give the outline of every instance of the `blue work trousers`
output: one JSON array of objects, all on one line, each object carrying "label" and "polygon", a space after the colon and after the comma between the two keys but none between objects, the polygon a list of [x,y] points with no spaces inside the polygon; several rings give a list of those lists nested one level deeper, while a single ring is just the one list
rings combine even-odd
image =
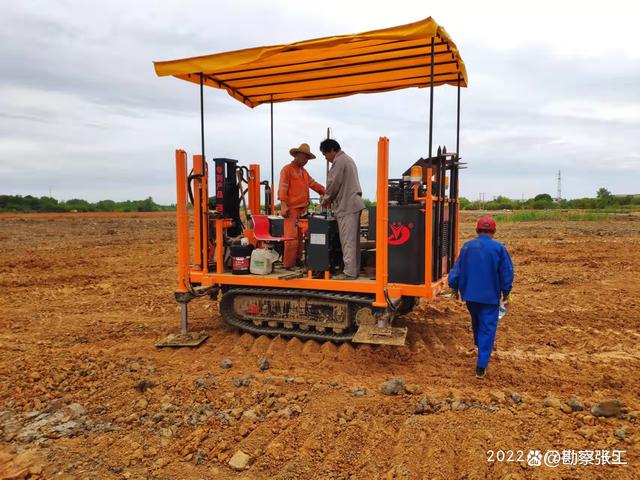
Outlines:
[{"label": "blue work trousers", "polygon": [[487,368],[493,348],[498,323],[499,305],[488,304],[473,302],[466,302],[467,307],[471,317],[474,342],[478,349],[477,367]]}]

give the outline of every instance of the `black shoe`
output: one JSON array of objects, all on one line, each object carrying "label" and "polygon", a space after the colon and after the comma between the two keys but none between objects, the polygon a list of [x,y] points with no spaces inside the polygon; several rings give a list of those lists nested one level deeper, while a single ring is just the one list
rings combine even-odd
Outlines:
[{"label": "black shoe", "polygon": [[476,367],[476,371],[475,374],[476,378],[480,379],[484,379],[486,375],[486,368]]}]

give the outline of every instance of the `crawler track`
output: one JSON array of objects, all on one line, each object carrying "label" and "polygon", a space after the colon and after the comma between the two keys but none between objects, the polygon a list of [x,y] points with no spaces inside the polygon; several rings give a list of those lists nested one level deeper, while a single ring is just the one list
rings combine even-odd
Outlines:
[{"label": "crawler track", "polygon": [[287,319],[289,323],[293,324],[290,328],[283,326],[256,325],[253,321],[243,318],[234,308],[234,300],[238,295],[251,296],[289,297],[325,300],[342,303],[352,309],[370,306],[373,300],[371,296],[351,294],[291,289],[238,287],[227,290],[220,301],[220,312],[224,321],[234,327],[253,334],[273,336],[294,337],[339,343],[350,341],[355,333],[355,323],[351,323],[349,331],[338,333],[324,330],[312,329],[302,330],[299,325],[305,325],[305,318],[295,318]]}]

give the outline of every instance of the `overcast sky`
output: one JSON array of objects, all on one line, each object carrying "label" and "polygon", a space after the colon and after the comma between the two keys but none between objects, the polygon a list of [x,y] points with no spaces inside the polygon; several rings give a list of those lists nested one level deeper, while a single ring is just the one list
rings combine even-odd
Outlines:
[{"label": "overcast sky", "polygon": [[[324,0],[320,2],[280,1],[57,1],[1,0],[0,9],[0,194],[49,195],[62,199],[140,199],[151,196],[159,203],[175,203],[175,148],[198,154],[200,148],[199,87],[172,77],[157,78],[151,62],[396,26],[431,16],[450,33],[467,66],[470,87],[462,91],[461,153],[468,166],[461,178],[461,194],[474,200],[484,191],[486,200],[500,194],[519,199],[545,192],[555,196],[557,171],[562,170],[562,193],[565,198],[592,196],[602,185],[615,193],[640,193],[640,29],[637,25],[639,9],[631,1],[429,2],[422,1],[366,2]],[[390,176],[398,175],[419,157],[427,155],[428,127],[428,89],[408,89],[403,91],[314,102],[293,102],[275,105],[275,175],[290,158],[287,150],[306,141],[320,158],[307,165],[312,176],[324,183],[324,162],[317,149],[328,127],[359,166],[365,197],[375,197],[376,141],[382,135],[390,137]],[[246,164],[260,162],[265,173],[269,171],[269,105],[249,109],[222,90],[205,89],[206,155],[235,158]],[[455,88],[444,86],[435,90],[434,142],[455,150]]]}]

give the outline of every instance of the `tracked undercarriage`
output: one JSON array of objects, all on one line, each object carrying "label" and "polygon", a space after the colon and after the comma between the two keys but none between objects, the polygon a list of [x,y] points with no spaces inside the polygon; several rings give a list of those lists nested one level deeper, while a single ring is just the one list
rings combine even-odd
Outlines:
[{"label": "tracked undercarriage", "polygon": [[337,343],[351,341],[359,327],[365,325],[374,325],[376,321],[371,308],[374,296],[346,293],[274,288],[233,287],[225,291],[220,303],[220,312],[224,321],[236,328],[255,334],[275,336],[296,337],[304,339],[329,340]]}]

